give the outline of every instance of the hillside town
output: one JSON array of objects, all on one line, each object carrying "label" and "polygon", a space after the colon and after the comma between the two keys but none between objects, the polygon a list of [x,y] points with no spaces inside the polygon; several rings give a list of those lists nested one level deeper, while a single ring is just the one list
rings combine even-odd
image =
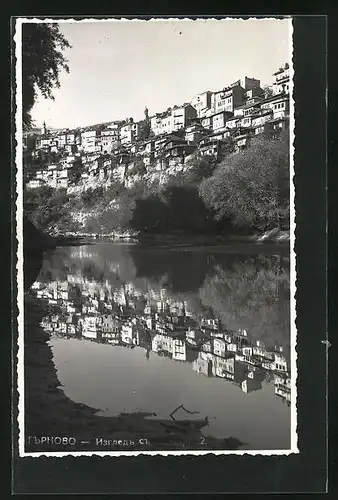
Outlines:
[{"label": "hillside town", "polygon": [[180,300],[171,296],[166,289],[148,286],[147,294],[131,282],[114,285],[108,280],[87,279],[81,273],[67,272],[66,278],[49,280],[38,279],[32,287],[32,293],[48,307],[49,312],[41,322],[41,326],[48,334],[81,340],[103,343],[109,345],[143,349],[147,360],[152,355],[168,357],[174,362],[189,363],[196,373],[209,377],[217,377],[236,386],[245,393],[261,390],[263,383],[273,382],[275,393],[283,403],[290,405],[291,393],[289,356],[282,345],[267,346],[262,341],[252,338],[249,331],[242,329],[235,331],[227,329],[220,319],[207,310],[196,313],[184,298]]},{"label": "hillside town", "polygon": [[272,87],[262,88],[260,80],[245,76],[215,92],[204,91],[182,105],[175,105],[167,110],[150,115],[146,107],[144,114],[144,119],[137,122],[133,118],[72,129],[48,130],[44,122],[42,130],[35,129],[24,133],[23,143],[24,153],[24,161],[31,166],[25,174],[26,189],[32,189],[46,186],[56,189],[65,189],[69,193],[81,192],[100,185],[107,187],[116,181],[122,182],[128,188],[142,178],[152,181],[156,179],[164,184],[170,175],[177,175],[190,166],[197,154],[203,156],[208,155],[218,160],[232,142],[231,154],[235,154],[250,144],[251,140],[264,134],[270,137],[277,137],[288,127],[289,117],[289,92],[290,78],[289,67],[287,63],[274,73]]}]

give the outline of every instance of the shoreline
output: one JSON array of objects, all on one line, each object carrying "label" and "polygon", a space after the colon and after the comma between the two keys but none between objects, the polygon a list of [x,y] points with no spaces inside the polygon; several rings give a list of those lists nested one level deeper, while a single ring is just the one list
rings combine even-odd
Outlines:
[{"label": "shoreline", "polygon": [[[201,415],[201,421],[194,422],[186,420],[183,425],[178,425],[172,420],[155,420],[147,419],[148,413],[121,414],[116,416],[108,416],[96,415],[100,410],[71,400],[64,392],[58,379],[51,348],[49,344],[50,335],[42,329],[39,323],[46,312],[43,304],[26,292],[25,299],[25,432],[26,439],[25,452],[34,452],[107,452],[111,451],[125,453],[136,451],[167,451],[216,449],[221,450],[235,450],[245,445],[236,437],[229,436],[223,439],[215,438],[202,433],[202,429],[208,426],[208,415]],[[39,440],[43,436],[67,436],[75,439],[78,446],[47,443],[43,447],[35,441],[34,436]],[[99,440],[129,441],[135,445],[111,447]],[[207,448],[203,438],[208,444]]]},{"label": "shoreline", "polygon": [[78,233],[67,233],[53,237],[56,246],[67,246],[98,243],[100,242],[123,243],[134,243],[143,246],[153,246],[160,247],[164,246],[185,247],[192,247],[196,246],[207,247],[216,247],[235,244],[249,244],[257,246],[277,245],[281,247],[286,247],[290,245],[290,234],[289,230],[273,230],[260,233],[244,234],[205,234],[167,233],[130,235],[126,234],[121,235],[116,233],[108,234]]}]

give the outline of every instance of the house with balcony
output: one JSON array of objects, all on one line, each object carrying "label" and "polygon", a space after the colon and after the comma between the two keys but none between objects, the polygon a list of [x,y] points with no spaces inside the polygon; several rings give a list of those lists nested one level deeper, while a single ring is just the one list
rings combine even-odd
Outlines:
[{"label": "house with balcony", "polygon": [[234,117],[238,118],[242,118],[242,117],[255,115],[259,114],[261,107],[261,100],[256,101],[252,102],[248,102],[234,109]]},{"label": "house with balcony", "polygon": [[244,103],[245,91],[239,84],[232,87],[227,87],[214,93],[213,96],[213,112],[218,113],[224,111],[233,112],[235,108],[243,104]]},{"label": "house with balcony", "polygon": [[289,96],[284,94],[279,94],[268,97],[261,102],[261,110],[265,110],[269,109],[273,111],[275,119],[278,116],[283,116],[281,115],[287,116],[289,113]]},{"label": "house with balcony", "polygon": [[254,135],[258,135],[265,132],[268,132],[269,123],[268,123],[273,117],[273,110],[271,109],[262,109],[258,116],[253,116],[251,122],[251,126],[253,130]]},{"label": "house with balcony", "polygon": [[212,130],[214,133],[219,132],[225,131],[227,128],[226,124],[227,120],[228,120],[233,117],[233,113],[228,111],[222,111],[218,113],[216,113],[211,116]]},{"label": "house with balcony", "polygon": [[202,138],[208,135],[210,132],[199,123],[195,122],[185,128],[185,140],[189,143],[195,143],[201,139]]},{"label": "house with balcony", "polygon": [[289,93],[290,85],[290,70],[289,65],[287,62],[284,66],[280,67],[278,71],[273,74],[274,79],[273,80],[273,92],[275,95],[282,94],[287,94]]},{"label": "house with balcony", "polygon": [[242,128],[248,128],[252,127],[252,116],[243,116],[239,121],[239,122],[238,126]]},{"label": "house with balcony", "polygon": [[234,117],[229,119],[226,121],[226,128],[231,130],[235,129],[239,126],[240,118],[238,117]]},{"label": "house with balcony", "polygon": [[203,128],[209,131],[212,131],[212,116],[214,115],[213,108],[212,110],[208,110],[208,111],[205,116],[201,118],[201,124]]},{"label": "house with balcony", "polygon": [[198,147],[194,144],[189,144],[183,139],[178,140],[171,140],[166,143],[163,150],[163,157],[166,161],[166,166],[173,166],[179,163],[183,164],[185,162],[185,158],[193,153]]},{"label": "house with balcony", "polygon": [[273,114],[268,122],[270,127],[270,132],[273,137],[278,137],[282,130],[288,129],[289,123],[289,96],[281,93],[282,94],[277,94],[266,99],[262,102],[261,109],[265,111],[269,110]]},{"label": "house with balcony", "polygon": [[219,138],[215,138],[213,135],[202,139],[198,142],[198,149],[201,155],[204,156],[211,156],[217,158],[220,152],[221,148],[220,144],[221,142]]}]

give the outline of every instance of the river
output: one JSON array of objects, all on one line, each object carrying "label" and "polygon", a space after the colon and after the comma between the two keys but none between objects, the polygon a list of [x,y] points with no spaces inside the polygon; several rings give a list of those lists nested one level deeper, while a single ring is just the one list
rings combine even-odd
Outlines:
[{"label": "river", "polygon": [[114,416],[122,413],[147,412],[154,413],[153,419],[170,419],[172,411],[181,406],[173,415],[176,420],[208,418],[209,423],[202,431],[204,435],[219,438],[236,435],[244,444],[241,449],[256,450],[281,450],[290,448],[290,280],[288,252],[277,246],[270,251],[267,247],[218,247],[150,248],[133,244],[96,242],[82,246],[60,247],[45,253],[41,270],[30,290],[37,298],[48,302],[50,311],[40,324],[50,335],[49,340],[58,377],[65,393],[71,400],[100,409],[99,415]]}]

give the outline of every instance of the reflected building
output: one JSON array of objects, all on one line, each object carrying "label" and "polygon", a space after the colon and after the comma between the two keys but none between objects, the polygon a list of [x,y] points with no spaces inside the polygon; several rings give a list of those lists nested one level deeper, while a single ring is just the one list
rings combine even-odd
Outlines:
[{"label": "reflected building", "polygon": [[275,394],[280,397],[284,401],[290,404],[291,400],[291,380],[289,376],[287,376],[279,374],[275,374],[274,377]]},{"label": "reflected building", "polygon": [[[260,390],[268,377],[273,378],[276,396],[290,404],[291,397],[289,363],[280,345],[274,349],[267,348],[264,342],[251,337],[250,331],[243,328],[231,331],[218,317],[212,317],[210,310],[196,312],[182,296],[175,297],[162,287],[153,287],[148,283],[143,289],[138,287],[135,282],[109,278],[102,272],[101,278],[85,277],[82,271],[75,268],[62,279],[38,281],[33,285],[31,290],[37,298],[45,301],[52,312],[41,321],[41,326],[50,334],[68,337],[81,338],[110,345],[144,349],[147,360],[152,352],[158,356],[165,356],[174,361],[191,364],[192,370],[207,377],[215,377],[237,386],[242,392],[247,394]],[[107,267],[117,273],[119,266],[112,263]]]}]

